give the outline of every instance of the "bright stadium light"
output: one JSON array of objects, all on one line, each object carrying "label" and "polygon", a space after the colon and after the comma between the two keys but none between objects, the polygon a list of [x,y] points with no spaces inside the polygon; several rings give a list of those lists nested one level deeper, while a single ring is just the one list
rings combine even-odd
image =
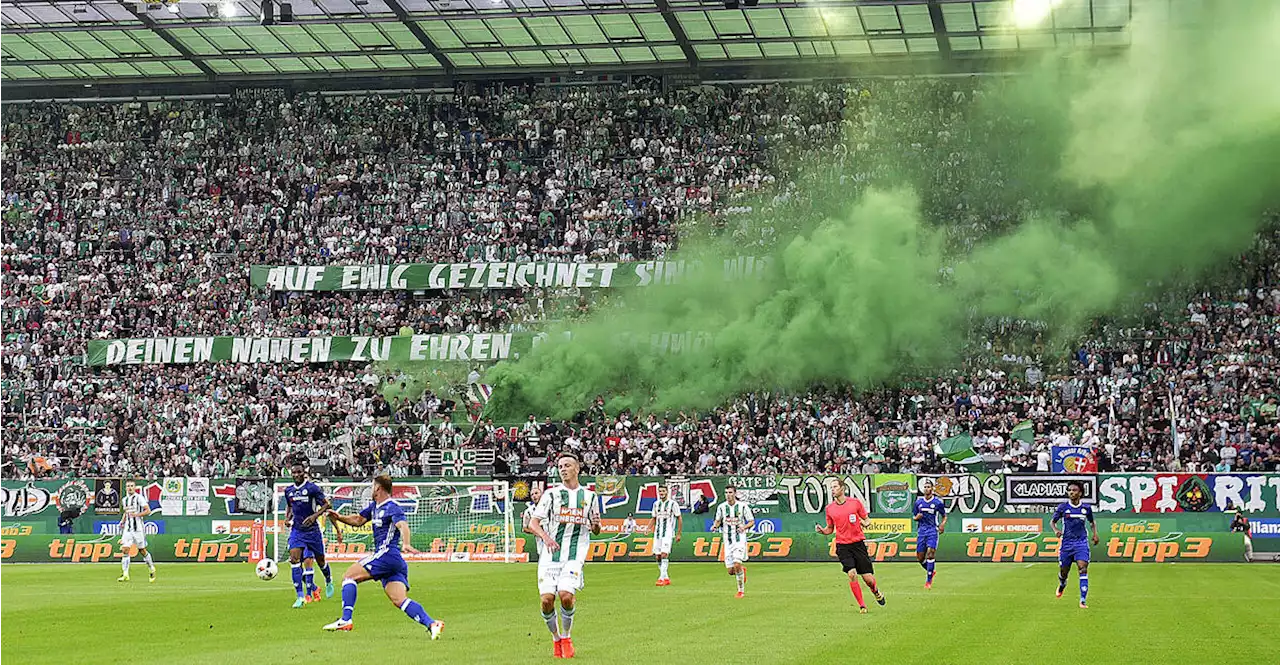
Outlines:
[{"label": "bright stadium light", "polygon": [[219,4],[219,12],[222,17],[232,17],[236,15],[236,4],[229,0],[225,0]]},{"label": "bright stadium light", "polygon": [[1063,0],[1013,0],[1012,7],[1012,22],[1018,29],[1026,29],[1036,27],[1048,17],[1053,8],[1060,4]]}]

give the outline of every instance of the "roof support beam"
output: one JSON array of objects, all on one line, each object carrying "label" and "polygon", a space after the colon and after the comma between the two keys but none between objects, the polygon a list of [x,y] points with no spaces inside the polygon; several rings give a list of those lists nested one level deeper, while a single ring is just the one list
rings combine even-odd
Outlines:
[{"label": "roof support beam", "polygon": [[454,70],[453,64],[442,51],[438,48],[427,34],[409,17],[408,13],[397,0],[383,0],[388,8],[392,10],[396,17],[422,45],[439,63],[444,68],[446,75],[452,75]]},{"label": "roof support beam", "polygon": [[928,0],[928,11],[936,40],[939,53],[943,59],[950,59],[952,56],[952,52],[950,40],[940,3],[936,0]]},{"label": "roof support beam", "polygon": [[[198,56],[154,21],[146,12],[145,5],[140,5],[143,9],[139,11],[139,5],[132,3],[122,3],[146,28],[168,44],[184,58],[196,66],[204,75],[207,79],[212,80],[216,79],[216,72],[211,68]],[[118,62],[122,59],[115,59],[114,62]]]},{"label": "roof support beam", "polygon": [[673,13],[668,0],[655,0],[656,5],[669,29],[675,38],[691,68],[698,68],[698,58],[695,50],[691,44],[679,21]]}]

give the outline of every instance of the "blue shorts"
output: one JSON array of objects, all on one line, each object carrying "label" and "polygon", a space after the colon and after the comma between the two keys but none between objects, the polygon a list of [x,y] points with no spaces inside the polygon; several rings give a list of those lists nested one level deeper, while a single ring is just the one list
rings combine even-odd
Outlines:
[{"label": "blue shorts", "polygon": [[1065,566],[1075,561],[1089,562],[1091,553],[1088,541],[1062,541],[1059,552],[1059,560],[1060,566]]},{"label": "blue shorts", "polygon": [[916,543],[916,553],[927,551],[927,549],[937,549],[938,537],[937,532],[922,532],[917,534]]},{"label": "blue shorts", "polygon": [[318,529],[312,530],[303,530],[291,529],[288,541],[288,549],[303,548],[303,558],[310,558],[323,557],[325,553],[325,546],[322,532]]},{"label": "blue shorts", "polygon": [[381,582],[384,587],[393,582],[401,582],[409,589],[407,565],[398,550],[383,550],[367,555],[359,561],[360,565],[366,569],[374,580]]}]

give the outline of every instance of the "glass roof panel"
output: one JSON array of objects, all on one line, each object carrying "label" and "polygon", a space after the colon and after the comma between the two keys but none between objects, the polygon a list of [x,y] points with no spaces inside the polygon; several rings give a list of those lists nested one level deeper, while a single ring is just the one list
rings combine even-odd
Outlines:
[{"label": "glass roof panel", "polygon": [[945,28],[950,32],[971,32],[977,29],[976,22],[973,11],[972,3],[949,3],[941,5]]},{"label": "glass roof panel", "polygon": [[1086,28],[1091,27],[1092,20],[1090,14],[1090,3],[1077,1],[1056,5],[1052,11],[1052,26],[1059,29],[1064,28]]},{"label": "glass roof panel", "polygon": [[678,46],[656,46],[651,49],[660,61],[682,61],[686,60],[683,50]]},{"label": "glass roof panel", "polygon": [[576,15],[562,17],[561,22],[575,44],[600,44],[608,41],[596,20],[593,16],[585,16]]},{"label": "glass roof panel", "polygon": [[70,32],[61,34],[62,39],[71,44],[79,51],[89,58],[103,58],[114,57],[114,52],[112,51],[95,37],[95,33],[91,32]]},{"label": "glass roof panel", "polygon": [[[170,30],[170,34],[181,43],[190,51],[198,55],[215,55],[220,53],[219,49],[201,35],[200,32],[193,28],[175,28]],[[84,33],[91,36],[94,33]]]},{"label": "glass roof panel", "polygon": [[828,36],[828,13],[832,21],[846,22],[851,21],[857,23],[857,16],[854,9],[846,9],[846,14],[837,14],[835,10],[827,10],[819,11],[811,9],[785,9],[782,13],[793,35],[801,37],[823,37]]},{"label": "glass roof panel", "polygon": [[519,65],[532,67],[545,66],[549,65],[550,61],[544,53],[540,51],[517,51],[512,54]]},{"label": "glass roof panel", "polygon": [[366,56],[342,56],[337,58],[343,66],[349,69],[359,70],[378,69],[372,59]]},{"label": "glass roof panel", "polygon": [[761,46],[764,56],[768,58],[794,58],[800,55],[796,44],[792,42],[779,42],[777,43],[766,43]]},{"label": "glass roof panel", "polygon": [[652,13],[634,15],[635,21],[638,25],[644,38],[651,41],[657,41],[662,42],[675,40],[670,28],[660,14]]},{"label": "glass roof panel", "polygon": [[592,48],[590,49],[581,49],[583,55],[591,64],[614,64],[622,62],[615,50],[611,48]]},{"label": "glass roof panel", "polygon": [[706,12],[712,25],[719,37],[750,37],[755,36],[742,10],[715,10]]},{"label": "glass roof panel", "polygon": [[114,76],[135,77],[140,75],[140,72],[127,62],[117,62],[115,63],[105,63],[100,66],[109,72]]},{"label": "glass roof panel", "polygon": [[476,67],[480,66],[479,61],[474,54],[462,52],[447,53],[447,57],[454,66],[461,67]]},{"label": "glass roof panel", "polygon": [[716,39],[716,34],[705,12],[680,12],[675,16],[689,39],[697,41]]},{"label": "glass roof panel", "polygon": [[763,57],[759,44],[753,43],[745,42],[743,43],[730,43],[724,45],[724,49],[730,59],[757,59]]},{"label": "glass roof panel", "polygon": [[276,36],[290,46],[294,53],[311,53],[325,51],[324,47],[311,35],[307,28],[300,26],[274,26],[273,31]]},{"label": "glass roof panel", "polygon": [[623,40],[644,39],[643,35],[631,16],[626,14],[597,15],[596,20],[606,37],[612,40]]},{"label": "glass roof panel", "polygon": [[443,67],[434,56],[427,54],[415,54],[406,56],[416,69],[439,69]]},{"label": "glass roof panel", "polygon": [[726,59],[725,49],[718,44],[694,44],[695,53],[700,60],[721,60]]},{"label": "glass roof panel", "polygon": [[513,18],[491,19],[487,21],[489,28],[505,46],[534,46],[538,43],[524,26],[519,19]]},{"label": "glass roof panel", "polygon": [[647,47],[642,46],[638,47],[619,47],[617,50],[623,61],[631,63],[648,62],[654,62],[656,58],[651,49]]},{"label": "glass roof panel", "polygon": [[485,67],[511,67],[515,65],[515,62],[508,53],[502,52],[480,52],[475,55]]},{"label": "glass roof panel", "polygon": [[282,72],[291,73],[308,72],[312,69],[300,58],[281,58],[273,60],[273,65]]},{"label": "glass roof panel", "polygon": [[454,31],[450,29],[447,23],[438,21],[432,21],[428,22],[418,22],[417,24],[434,44],[440,48],[445,49],[462,48],[464,44]]},{"label": "glass roof panel", "polygon": [[1128,25],[1130,17],[1130,5],[1128,0],[1092,0],[1093,8],[1093,24],[1098,27],[1119,27]]},{"label": "glass roof panel", "polygon": [[245,43],[251,44],[255,51],[262,53],[286,53],[290,51],[289,46],[276,37],[268,28],[260,26],[247,26],[236,28],[236,32]]},{"label": "glass roof panel", "polygon": [[[863,35],[864,31],[858,14],[855,8],[846,7],[825,9],[820,12],[820,16],[827,32],[830,36],[838,36]],[[792,24],[794,29],[796,24],[793,19]]]},{"label": "glass roof panel", "polygon": [[898,5],[897,8],[904,32],[908,34],[933,34],[933,28],[927,5]]},{"label": "glass roof panel", "polygon": [[903,54],[908,53],[906,43],[904,39],[875,39],[870,41],[871,52],[876,55],[895,54]]},{"label": "glass roof panel", "polygon": [[939,51],[937,39],[932,36],[925,38],[907,38],[907,44],[908,48],[911,53],[935,53]]},{"label": "glass roof panel", "polygon": [[1024,32],[1018,34],[1019,48],[1053,48],[1055,44],[1054,34],[1046,32]]},{"label": "glass roof panel", "polygon": [[903,30],[894,6],[862,6],[858,8],[867,31],[872,34],[878,33],[899,33]]},{"label": "glass roof panel", "polygon": [[868,40],[846,40],[842,41],[832,41],[836,54],[841,57],[867,56],[871,53]]},{"label": "glass roof panel", "polygon": [[574,43],[555,18],[538,17],[525,19],[524,22],[527,28],[541,45],[568,45]]},{"label": "glass roof panel", "polygon": [[405,69],[414,67],[406,57],[398,55],[376,55],[371,57],[378,66],[389,69]]},{"label": "glass roof panel", "polygon": [[746,16],[755,35],[762,38],[779,37],[788,37],[792,36],[787,24],[783,19],[781,11],[777,9],[760,8],[748,12]]},{"label": "glass roof panel", "polygon": [[460,39],[464,45],[473,46],[493,46],[502,44],[482,19],[464,19],[462,20],[451,20],[447,22]]},{"label": "glass roof panel", "polygon": [[1016,35],[1010,34],[989,34],[981,36],[982,45],[983,49],[1000,50],[1017,49],[1017,39]]},{"label": "glass roof panel", "polygon": [[34,65],[32,69],[49,78],[67,78],[74,77],[75,73],[68,69],[60,65],[54,64],[45,64],[41,65]]}]

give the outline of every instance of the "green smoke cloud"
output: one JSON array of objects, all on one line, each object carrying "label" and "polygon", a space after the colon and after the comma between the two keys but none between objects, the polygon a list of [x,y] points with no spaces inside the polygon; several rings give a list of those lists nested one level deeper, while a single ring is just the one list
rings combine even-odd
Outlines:
[{"label": "green smoke cloud", "polygon": [[[991,90],[964,130],[981,137],[1001,114],[1024,121],[1016,134],[988,137],[973,151],[971,178],[954,186],[967,199],[1022,200],[1020,224],[958,254],[945,225],[927,222],[911,167],[887,164],[897,183],[882,183],[852,198],[826,164],[810,164],[803,192],[813,208],[777,226],[796,230],[771,249],[772,268],[761,279],[724,283],[716,270],[682,284],[630,294],[625,308],[604,311],[573,327],[571,342],[555,331],[531,355],[493,367],[487,379],[496,386],[494,403],[503,414],[572,415],[603,393],[615,408],[706,408],[744,390],[800,387],[829,381],[873,385],[914,371],[946,369],[959,361],[975,317],[1005,316],[1044,321],[1053,334],[1070,334],[1148,285],[1194,277],[1226,256],[1247,248],[1280,186],[1280,53],[1280,4],[1261,0],[1214,3],[1213,15],[1182,16],[1185,28],[1160,17],[1135,16],[1131,49],[1107,63],[1062,57]],[[653,335],[687,331],[708,333],[710,341],[675,353],[659,352],[646,343]],[[740,251],[728,240],[704,239],[681,254],[712,266]],[[989,192],[984,157],[999,154],[1019,170],[1004,175],[1008,191]]]}]

